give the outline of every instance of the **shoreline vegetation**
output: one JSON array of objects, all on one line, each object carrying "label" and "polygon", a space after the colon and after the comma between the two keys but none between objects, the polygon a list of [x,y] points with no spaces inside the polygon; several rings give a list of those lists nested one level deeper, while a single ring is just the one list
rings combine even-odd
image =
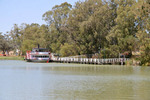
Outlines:
[{"label": "shoreline vegetation", "polygon": [[24,60],[24,57],[20,56],[0,56],[0,60]]},{"label": "shoreline vegetation", "polygon": [[[38,23],[30,23],[32,24],[22,23],[21,25],[15,24],[6,34],[0,32],[0,49],[3,55],[10,52],[10,51],[14,51],[14,55],[16,53],[20,56],[25,55],[26,51],[33,49],[31,48],[36,48],[39,43],[40,47],[49,49],[50,51],[59,55],[62,57],[66,57],[80,55],[84,55],[88,58],[94,58],[91,56],[95,56],[98,58],[117,58],[121,55],[131,59],[130,63],[138,62],[135,60],[139,60],[140,62],[139,64],[143,66],[150,66],[150,11],[149,7],[150,1],[148,0],[85,0],[81,1],[77,1],[74,6],[66,2],[59,5],[56,5],[51,9],[47,11],[41,15],[42,19],[47,23],[40,26]],[[134,55],[133,52],[134,52],[139,54]]]}]

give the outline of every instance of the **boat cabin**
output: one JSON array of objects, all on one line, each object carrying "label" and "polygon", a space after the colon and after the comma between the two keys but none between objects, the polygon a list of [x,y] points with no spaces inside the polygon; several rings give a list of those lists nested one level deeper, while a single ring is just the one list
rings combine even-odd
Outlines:
[{"label": "boat cabin", "polygon": [[34,48],[33,47],[32,52],[49,52],[49,50],[45,48]]}]

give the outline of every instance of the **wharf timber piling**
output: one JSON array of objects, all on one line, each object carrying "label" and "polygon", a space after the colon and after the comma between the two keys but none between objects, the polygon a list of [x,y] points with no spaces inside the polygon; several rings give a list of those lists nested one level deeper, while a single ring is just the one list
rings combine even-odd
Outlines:
[{"label": "wharf timber piling", "polygon": [[125,64],[126,61],[130,59],[126,58],[114,58],[104,59],[90,58],[79,58],[65,57],[56,57],[52,59],[53,62],[66,63],[74,63],[89,64],[96,64],[100,65],[107,64],[121,64],[121,65]]}]

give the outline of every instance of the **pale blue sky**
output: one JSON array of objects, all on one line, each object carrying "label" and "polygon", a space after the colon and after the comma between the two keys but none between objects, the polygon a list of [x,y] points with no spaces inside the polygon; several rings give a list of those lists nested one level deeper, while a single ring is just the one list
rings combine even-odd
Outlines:
[{"label": "pale blue sky", "polygon": [[64,2],[67,2],[73,5],[76,4],[74,3],[80,0],[0,0],[0,33],[1,31],[4,35],[6,32],[6,31],[10,31],[14,24],[22,25],[21,24],[21,23],[25,23],[29,24],[33,23],[37,23],[41,25],[41,24],[45,24],[45,21],[42,20],[42,16],[46,11],[51,10],[53,6],[58,5],[59,5]]}]

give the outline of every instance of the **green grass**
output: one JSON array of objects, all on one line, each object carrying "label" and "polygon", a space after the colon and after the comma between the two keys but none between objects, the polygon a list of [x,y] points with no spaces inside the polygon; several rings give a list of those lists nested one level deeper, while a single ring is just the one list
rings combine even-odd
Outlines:
[{"label": "green grass", "polygon": [[24,58],[19,56],[0,56],[0,60],[24,60]]}]

